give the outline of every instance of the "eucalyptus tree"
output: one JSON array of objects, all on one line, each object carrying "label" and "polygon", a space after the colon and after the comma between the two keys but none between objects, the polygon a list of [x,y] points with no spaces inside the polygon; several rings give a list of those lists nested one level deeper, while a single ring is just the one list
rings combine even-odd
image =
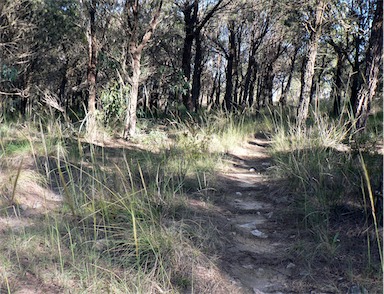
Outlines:
[{"label": "eucalyptus tree", "polygon": [[109,24],[111,17],[111,11],[114,11],[115,1],[111,0],[79,0],[81,12],[80,16],[81,16],[82,25],[87,42],[88,50],[87,74],[86,75],[88,93],[87,104],[87,110],[86,123],[87,134],[91,140],[95,138],[97,130],[96,114],[97,94],[98,59],[98,55],[103,44],[106,32],[109,28]]},{"label": "eucalyptus tree", "polygon": [[[175,2],[184,16],[184,41],[182,57],[182,69],[185,81],[188,86],[183,96],[183,103],[189,111],[197,110],[200,91],[202,67],[202,57],[203,59],[202,47],[201,32],[211,18],[219,11],[228,5],[231,1],[227,0],[221,0],[213,1],[213,3],[197,0],[183,0]],[[193,74],[191,82],[192,66],[192,60],[194,60]],[[192,48],[195,42],[195,48],[194,59]]]},{"label": "eucalyptus tree", "polygon": [[[132,74],[129,79],[131,87],[124,131],[124,137],[127,138],[134,135],[136,131],[137,113],[136,115],[141,68],[141,61],[143,49],[144,49],[151,38],[159,22],[163,1],[149,1],[145,3],[137,0],[133,1],[126,0],[124,4],[124,8],[123,12],[125,21],[124,26],[125,37],[129,38],[128,48],[127,53],[129,54],[131,63]],[[146,20],[144,16],[151,15],[150,19]]]},{"label": "eucalyptus tree", "polygon": [[270,15],[266,14],[263,18],[263,14],[259,9],[257,13],[251,12],[251,17],[249,43],[248,59],[246,71],[244,83],[244,89],[243,94],[242,101],[246,102],[250,106],[252,106],[254,101],[254,89],[256,81],[257,71],[257,53],[262,43],[270,28]]},{"label": "eucalyptus tree", "polygon": [[87,20],[86,34],[88,45],[88,57],[87,72],[88,94],[87,112],[88,117],[87,122],[87,132],[92,138],[95,136],[96,120],[95,116],[96,114],[96,93],[97,89],[96,80],[97,74],[96,70],[97,64],[97,58],[98,50],[96,32],[96,15],[98,0],[90,0],[86,2],[79,0],[85,7],[87,15]]},{"label": "eucalyptus tree", "polygon": [[233,78],[235,74],[236,70],[235,66],[236,50],[237,49],[236,42],[235,26],[235,22],[234,20],[230,20],[228,24],[228,50],[227,58],[226,81],[226,87],[224,99],[225,103],[225,109],[229,111],[230,110],[232,106],[233,92]]},{"label": "eucalyptus tree", "polygon": [[366,66],[364,75],[365,79],[358,93],[358,97],[354,109],[354,113],[356,120],[356,126],[357,130],[365,128],[371,105],[373,98],[374,98],[379,80],[380,67],[382,66],[383,42],[383,4],[381,0],[376,0],[375,5],[374,14],[368,46],[366,53]]},{"label": "eucalyptus tree", "polygon": [[15,1],[0,1],[0,111],[5,111],[2,107],[4,100],[10,101],[15,100],[21,103],[20,109],[24,114],[26,104],[29,97],[31,88],[29,83],[30,69],[34,53],[33,48],[33,36],[35,32],[34,5],[33,1],[27,0],[17,0]]},{"label": "eucalyptus tree", "polygon": [[365,57],[365,53],[369,39],[369,33],[371,28],[371,24],[373,20],[373,12],[374,0],[352,0],[347,2],[348,4],[348,13],[347,18],[349,21],[348,25],[349,27],[349,34],[351,38],[350,47],[353,51],[346,55],[352,67],[351,75],[350,94],[350,99],[349,104],[351,112],[353,113],[357,102],[359,89],[363,81],[363,71],[364,73],[363,64],[366,62]]},{"label": "eucalyptus tree", "polygon": [[[33,81],[36,86],[44,92],[43,89],[51,92],[57,96],[57,99],[61,106],[67,108],[75,106],[75,111],[82,102],[80,96],[84,86],[80,86],[85,72],[84,63],[87,56],[87,52],[83,39],[83,35],[82,20],[77,0],[58,0],[54,1],[46,0],[40,4],[40,10],[35,12],[37,20],[35,38],[36,42],[34,48],[39,53],[35,55],[35,64]],[[77,84],[78,79],[81,81]]]},{"label": "eucalyptus tree", "polygon": [[298,123],[302,123],[307,119],[308,115],[311,96],[311,89],[313,81],[315,69],[315,65],[319,41],[322,33],[322,28],[324,17],[325,10],[328,4],[326,0],[316,0],[315,5],[315,9],[313,17],[310,17],[306,23],[306,27],[310,35],[309,40],[307,46],[307,52],[305,60],[305,64],[303,70],[303,74],[302,81],[299,104],[297,114]]}]

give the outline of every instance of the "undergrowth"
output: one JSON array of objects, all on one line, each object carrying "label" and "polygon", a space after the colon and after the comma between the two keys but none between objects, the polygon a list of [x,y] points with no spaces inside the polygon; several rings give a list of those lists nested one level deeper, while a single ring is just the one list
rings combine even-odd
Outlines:
[{"label": "undergrowth", "polygon": [[[255,128],[251,117],[238,119],[234,115],[224,116],[219,115],[215,118],[190,117],[186,120],[176,119],[166,121],[161,128],[152,123],[144,124],[145,120],[139,121],[139,135],[134,138],[134,143],[118,144],[90,144],[79,135],[74,137],[74,128],[62,123],[58,120],[37,121],[21,129],[16,128],[17,124],[2,125],[0,141],[1,151],[0,189],[2,200],[0,213],[3,218],[13,219],[15,224],[2,231],[2,242],[0,246],[0,258],[1,292],[10,293],[17,291],[21,284],[34,283],[46,291],[85,293],[174,293],[186,291],[202,293],[217,283],[224,289],[232,287],[222,280],[213,260],[206,255],[213,246],[221,246],[215,235],[215,228],[208,224],[195,221],[187,221],[189,216],[196,213],[187,203],[186,193],[194,193],[208,201],[206,191],[213,188],[216,172],[222,165],[222,158],[229,149],[241,144]],[[206,278],[204,272],[210,272],[211,279]],[[32,202],[41,202],[37,208]],[[50,199],[42,201],[45,196]]]},{"label": "undergrowth", "polygon": [[[308,268],[314,268],[314,264],[324,261],[329,264],[344,276],[350,275],[352,280],[356,279],[360,276],[369,276],[373,274],[380,278],[383,271],[383,259],[381,254],[382,236],[382,185],[383,165],[382,156],[375,145],[382,136],[379,128],[368,126],[367,130],[372,132],[361,134],[355,132],[350,126],[349,122],[341,119],[336,121],[314,113],[306,126],[298,126],[290,119],[278,117],[274,122],[274,131],[271,135],[272,142],[270,151],[275,163],[271,170],[273,175],[280,179],[284,179],[288,190],[293,196],[295,209],[303,226],[299,235],[311,234],[314,242],[306,245],[298,251],[301,259],[306,261]],[[345,253],[351,250],[360,251],[358,256],[346,256]]]}]

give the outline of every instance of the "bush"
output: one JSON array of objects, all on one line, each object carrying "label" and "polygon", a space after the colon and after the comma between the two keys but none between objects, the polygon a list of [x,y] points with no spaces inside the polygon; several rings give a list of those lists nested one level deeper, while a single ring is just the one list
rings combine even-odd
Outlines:
[{"label": "bush", "polygon": [[120,125],[124,122],[125,115],[127,108],[127,100],[129,96],[129,92],[130,90],[128,86],[123,86],[117,83],[102,91],[100,99],[102,108],[101,111],[101,119],[105,126],[112,128],[112,129]]}]

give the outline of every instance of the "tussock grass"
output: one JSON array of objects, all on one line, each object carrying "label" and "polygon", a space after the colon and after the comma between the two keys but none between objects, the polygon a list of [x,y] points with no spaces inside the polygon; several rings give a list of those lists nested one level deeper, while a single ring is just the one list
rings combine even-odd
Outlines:
[{"label": "tussock grass", "polygon": [[[271,152],[276,162],[275,171],[277,176],[289,178],[293,186],[297,187],[302,193],[301,198],[305,198],[304,205],[309,210],[304,213],[308,216],[318,213],[328,214],[331,207],[348,200],[359,201],[358,197],[350,199],[360,193],[362,172],[357,154],[348,144],[350,131],[347,122],[342,122],[315,116],[314,123],[304,127],[298,127],[294,124],[289,124],[283,127],[277,128],[277,132],[273,135]],[[380,163],[371,165],[374,185],[380,185]],[[365,154],[368,158],[373,156],[372,160],[381,156]],[[309,209],[307,205],[314,205]]]},{"label": "tussock grass", "polygon": [[[15,222],[2,232],[2,241],[0,247],[2,281],[0,285],[1,292],[5,291],[11,293],[20,289],[23,284],[54,288],[57,292],[96,293],[166,293],[191,292],[200,293],[216,291],[230,292],[234,286],[225,281],[212,260],[206,256],[210,246],[216,246],[214,228],[208,223],[189,222],[184,220],[195,212],[188,206],[186,192],[194,192],[206,197],[215,177],[215,171],[220,167],[224,153],[246,138],[253,129],[251,119],[238,119],[231,115],[220,119],[190,118],[186,121],[168,121],[166,128],[154,128],[154,124],[143,125],[132,147],[128,148],[116,144],[111,147],[87,143],[80,137],[73,137],[73,130],[58,121],[36,122],[16,133],[13,126],[1,130],[7,134],[0,137],[2,162],[1,179],[10,178],[9,183],[4,180],[1,187],[8,200],[19,199],[25,186],[30,192],[38,186],[48,190],[62,200],[59,205],[52,207],[44,206],[34,215],[29,216],[30,209],[9,203],[1,209],[4,217]],[[12,141],[23,137],[23,159],[13,149]],[[215,145],[210,144],[212,137],[216,138]],[[230,141],[230,137],[236,135],[235,141]]]},{"label": "tussock grass", "polygon": [[[298,126],[288,120],[274,124],[275,133],[272,133],[271,154],[276,164],[271,170],[275,176],[286,181],[287,188],[294,197],[294,208],[298,213],[304,225],[300,234],[310,234],[315,242],[311,244],[306,244],[300,252],[302,260],[306,260],[308,269],[313,269],[315,264],[324,261],[353,280],[359,275],[364,276],[374,272],[379,276],[383,269],[381,252],[381,238],[378,233],[379,229],[378,219],[382,219],[382,205],[378,207],[376,203],[382,199],[382,156],[371,145],[368,149],[362,136],[358,134],[360,141],[356,140],[356,133],[351,127],[349,121],[333,120],[315,113],[309,123],[304,126]],[[343,252],[360,248],[359,258],[346,258]],[[363,136],[376,137],[375,141],[380,140],[380,132]],[[350,244],[355,244],[355,249],[349,248]],[[348,273],[348,267],[352,269],[353,274]],[[375,188],[378,194],[374,195]]]}]

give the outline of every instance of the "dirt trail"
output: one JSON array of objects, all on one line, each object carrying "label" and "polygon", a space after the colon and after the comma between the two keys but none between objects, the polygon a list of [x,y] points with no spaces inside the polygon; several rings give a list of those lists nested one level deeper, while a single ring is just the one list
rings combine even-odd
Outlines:
[{"label": "dirt trail", "polygon": [[258,294],[265,293],[298,293],[298,288],[293,286],[293,281],[297,279],[297,266],[291,258],[289,252],[295,237],[294,225],[287,225],[286,221],[290,199],[279,188],[265,172],[272,164],[266,150],[267,140],[262,138],[255,138],[243,147],[235,149],[230,155],[233,167],[228,171],[222,174],[219,180],[223,185],[215,203],[224,214],[220,230],[226,245],[222,254],[221,261],[222,268],[241,286],[245,293],[254,293]]}]

